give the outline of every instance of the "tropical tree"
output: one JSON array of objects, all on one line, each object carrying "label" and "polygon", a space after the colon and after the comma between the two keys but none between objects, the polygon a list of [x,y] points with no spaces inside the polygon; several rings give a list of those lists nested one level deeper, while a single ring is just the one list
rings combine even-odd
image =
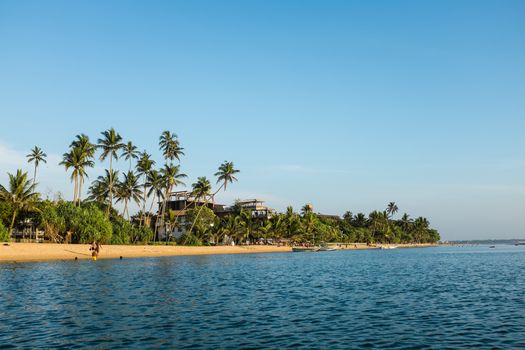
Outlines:
[{"label": "tropical tree", "polygon": [[26,156],[28,159],[28,163],[34,163],[34,174],[32,182],[34,185],[36,181],[37,169],[40,163],[47,163],[46,156],[47,158],[47,154],[42,151],[43,150],[36,146],[31,150],[31,153]]},{"label": "tropical tree", "polygon": [[1,185],[0,186],[0,199],[10,204],[13,210],[9,232],[9,236],[12,235],[17,215],[22,210],[32,210],[38,198],[38,193],[35,192],[35,183],[31,184],[26,173],[19,169],[15,175],[8,173],[9,180],[7,188]]},{"label": "tropical tree", "polygon": [[303,217],[307,215],[308,214],[313,213],[313,206],[310,204],[305,204],[301,209],[301,213]]},{"label": "tropical tree", "polygon": [[127,216],[128,220],[130,219],[128,207],[129,201],[133,201],[138,204],[140,203],[142,194],[141,186],[136,175],[132,172],[128,170],[128,173],[124,174],[124,179],[120,182],[116,183],[116,193],[117,203],[123,201],[124,203],[123,216]]},{"label": "tropical tree", "polygon": [[134,159],[138,159],[140,153],[135,145],[133,145],[132,141],[128,141],[127,143],[122,146],[122,151],[121,158],[122,156],[125,160],[129,160],[129,167],[128,172],[131,171],[132,165],[132,160]]},{"label": "tropical tree", "polygon": [[140,155],[140,156],[136,166],[137,172],[139,176],[143,178],[143,191],[142,210],[141,221],[140,226],[142,226],[144,219],[145,214],[146,216],[146,205],[148,198],[148,193],[147,189],[148,185],[148,174],[152,171],[154,164],[155,166],[155,161],[151,159],[151,155],[144,151]]},{"label": "tropical tree", "polygon": [[185,149],[180,146],[180,144],[176,134],[174,134],[169,131],[164,131],[161,135],[159,141],[159,147],[163,154],[164,158],[172,164],[174,159],[177,159],[180,163],[180,156],[184,154],[183,150]]},{"label": "tropical tree", "polygon": [[[75,140],[70,144],[70,149],[78,149],[78,153],[82,156],[85,167],[94,167],[94,157],[96,149],[96,146],[90,142],[90,140],[88,136],[84,134],[81,134],[76,136]],[[80,204],[80,199],[82,191],[82,187],[84,183],[84,175],[80,175],[78,181],[79,179],[78,186],[78,201]],[[85,175],[87,178],[87,173]]]},{"label": "tropical tree", "polygon": [[105,176],[99,176],[91,185],[89,189],[89,200],[95,201],[103,204],[109,207],[109,193],[110,183],[111,179],[118,179],[118,171],[112,170],[112,174],[109,173],[109,170],[105,169]]},{"label": "tropical tree", "polygon": [[107,211],[108,216],[112,206],[113,200],[113,193],[114,181],[112,167],[113,159],[118,160],[118,151],[123,148],[122,137],[116,132],[114,128],[110,129],[102,132],[102,137],[98,139],[98,143],[97,147],[102,151],[100,158],[101,161],[105,161],[105,159],[109,157],[109,172],[110,176],[109,187],[109,205]]},{"label": "tropical tree", "polygon": [[147,182],[146,186],[149,188],[148,192],[148,196],[153,196],[154,197],[149,210],[151,212],[153,208],[154,203],[157,202],[163,201],[164,197],[165,183],[162,173],[155,169],[152,169],[147,175]]},{"label": "tropical tree", "polygon": [[63,154],[63,159],[60,165],[64,165],[66,170],[73,169],[71,176],[71,181],[74,182],[74,190],[73,203],[80,203],[80,186],[83,181],[84,177],[87,177],[86,167],[94,167],[94,162],[88,158],[81,148],[77,147],[73,147],[69,152]]},{"label": "tropical tree", "polygon": [[207,207],[208,200],[207,199],[211,194],[212,187],[210,181],[205,177],[199,177],[196,182],[192,184],[192,194],[195,198],[196,202],[203,201],[204,199],[204,203],[201,207],[197,212],[194,219],[190,229],[190,233],[192,231],[199,216],[202,210],[202,208]]},{"label": "tropical tree", "polygon": [[391,218],[397,213],[399,209],[395,202],[390,202],[387,207],[386,213],[387,212],[389,218]]},{"label": "tropical tree", "polygon": [[[162,218],[164,219],[166,211],[166,205],[171,193],[173,192],[174,187],[185,185],[182,179],[187,177],[187,175],[180,172],[180,166],[175,166],[171,164],[165,164],[164,168],[161,169],[161,173],[163,178],[165,191],[163,204],[162,209]],[[166,233],[166,239],[168,236]]]},{"label": "tropical tree", "polygon": [[219,188],[215,193],[216,194],[222,189],[226,191],[228,183],[233,183],[234,181],[238,181],[235,175],[241,171],[235,169],[233,162],[226,161],[220,165],[217,172],[213,175],[217,177],[217,184],[222,183],[222,184]]}]

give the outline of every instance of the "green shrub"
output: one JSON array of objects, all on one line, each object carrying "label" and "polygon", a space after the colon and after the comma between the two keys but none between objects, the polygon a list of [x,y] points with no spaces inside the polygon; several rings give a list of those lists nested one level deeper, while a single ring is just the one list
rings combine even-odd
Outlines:
[{"label": "green shrub", "polygon": [[197,237],[194,235],[188,233],[184,233],[177,241],[177,243],[181,245],[198,246],[202,246],[203,244],[202,240],[201,240]]},{"label": "green shrub", "polygon": [[7,242],[10,240],[9,233],[8,229],[3,225],[2,221],[0,221],[0,242]]}]

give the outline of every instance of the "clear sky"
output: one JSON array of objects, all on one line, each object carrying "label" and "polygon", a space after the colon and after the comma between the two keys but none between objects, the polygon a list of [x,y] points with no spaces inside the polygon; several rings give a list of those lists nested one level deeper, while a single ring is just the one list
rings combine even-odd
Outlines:
[{"label": "clear sky", "polygon": [[[186,152],[181,164],[190,185],[198,175],[212,176],[220,162],[231,159],[241,171],[238,182],[219,198],[227,204],[237,198],[260,197],[280,211],[290,204],[299,209],[304,203],[313,203],[316,211],[329,214],[369,212],[396,200],[401,212],[428,217],[445,239],[525,237],[525,1],[268,1],[0,1],[0,183],[5,183],[6,173],[25,166],[23,156],[36,144],[50,155],[50,162],[40,170],[40,190],[47,194],[59,191],[70,198],[73,187],[64,171],[56,165],[75,135],[82,132],[96,139],[101,131],[114,126],[124,137],[161,159],[157,144],[160,133],[167,129],[177,133]],[[101,172],[101,163],[89,173],[92,180]]]}]

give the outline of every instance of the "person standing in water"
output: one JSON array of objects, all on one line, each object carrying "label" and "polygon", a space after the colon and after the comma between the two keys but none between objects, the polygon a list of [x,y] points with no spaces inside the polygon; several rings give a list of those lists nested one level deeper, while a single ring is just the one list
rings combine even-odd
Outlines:
[{"label": "person standing in water", "polygon": [[90,250],[92,253],[92,258],[93,260],[97,260],[101,248],[101,244],[98,241],[94,240],[91,245]]}]

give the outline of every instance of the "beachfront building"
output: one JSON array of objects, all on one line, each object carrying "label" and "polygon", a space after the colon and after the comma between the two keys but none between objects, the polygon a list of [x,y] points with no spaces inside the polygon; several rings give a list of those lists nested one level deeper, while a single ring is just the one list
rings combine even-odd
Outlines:
[{"label": "beachfront building", "polygon": [[[214,212],[215,215],[222,218],[240,211],[248,211],[254,219],[271,219],[275,214],[275,210],[266,206],[264,201],[257,199],[240,200],[236,201],[234,205],[229,207],[222,204],[215,203],[214,198],[206,200],[201,198],[196,198],[191,192],[185,191],[180,191],[171,193],[166,205],[166,212],[172,211],[176,219],[177,223],[173,225],[165,224],[162,219],[158,220],[157,233],[158,231],[158,239],[162,240],[166,239],[166,227],[170,232],[169,233],[172,238],[178,238],[184,233],[187,222],[186,215],[188,210],[205,205]],[[160,217],[163,203],[159,202],[158,213]]]},{"label": "beachfront building", "polygon": [[[178,239],[184,232],[184,228],[186,224],[186,215],[188,210],[205,205],[217,215],[223,213],[227,210],[225,205],[215,203],[213,198],[207,200],[203,198],[196,198],[191,192],[185,191],[172,192],[166,203],[166,212],[172,211],[177,219],[177,225],[165,225],[162,219],[158,220],[157,226],[158,237],[160,241],[166,238],[166,233],[165,231],[167,226],[171,226],[171,236]],[[163,202],[159,202],[158,211],[159,216],[161,216]]]},{"label": "beachfront building", "polygon": [[240,200],[236,202],[236,204],[230,209],[233,210],[236,206],[243,210],[251,212],[252,218],[261,219],[270,219],[275,214],[275,210],[272,209],[266,206],[264,201],[257,199],[252,199],[248,200]]}]

